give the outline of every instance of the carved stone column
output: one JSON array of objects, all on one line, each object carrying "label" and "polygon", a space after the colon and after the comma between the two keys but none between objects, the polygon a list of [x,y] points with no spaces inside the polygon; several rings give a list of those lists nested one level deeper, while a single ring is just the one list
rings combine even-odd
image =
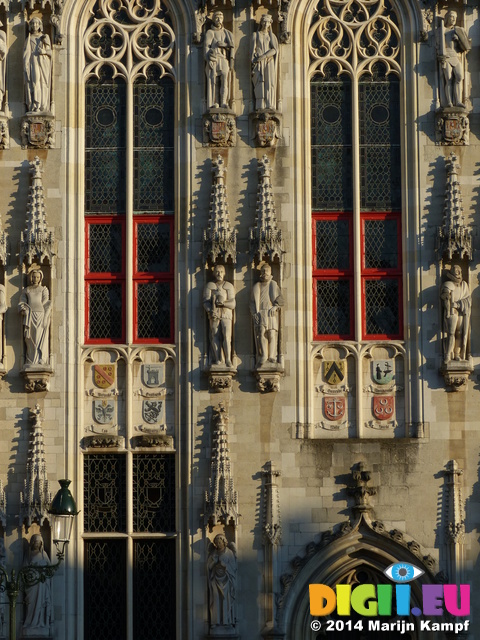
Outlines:
[{"label": "carved stone column", "polygon": [[464,510],[462,498],[462,480],[463,470],[459,468],[458,464],[455,460],[451,460],[447,463],[445,472],[447,497],[446,504],[446,536],[448,567],[448,574],[449,582],[460,584],[463,580],[465,525]]},{"label": "carved stone column", "polygon": [[264,480],[263,495],[263,530],[264,556],[264,581],[265,599],[264,603],[265,613],[265,625],[262,635],[268,634],[274,629],[275,615],[275,588],[277,584],[279,575],[278,556],[278,548],[281,542],[282,531],[280,515],[280,508],[277,479],[282,475],[275,467],[274,463],[270,461],[265,464],[265,469],[263,473]]}]

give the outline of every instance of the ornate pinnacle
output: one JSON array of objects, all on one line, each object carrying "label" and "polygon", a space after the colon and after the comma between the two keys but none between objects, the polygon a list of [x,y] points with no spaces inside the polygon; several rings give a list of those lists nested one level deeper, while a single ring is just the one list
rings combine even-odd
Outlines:
[{"label": "ornate pinnacle", "polygon": [[282,233],[277,224],[276,214],[271,181],[271,166],[268,158],[265,154],[262,159],[258,161],[258,169],[259,179],[257,197],[257,222],[256,227],[250,228],[250,243],[252,256],[257,257],[260,262],[266,255],[271,263],[277,257],[281,262],[284,251]]},{"label": "ornate pinnacle", "polygon": [[236,261],[236,232],[231,229],[226,195],[225,178],[226,170],[223,159],[219,154],[212,166],[212,185],[210,205],[210,213],[209,226],[204,232],[204,256],[206,261],[210,260],[213,264],[219,259],[225,263],[230,258],[234,264]]}]

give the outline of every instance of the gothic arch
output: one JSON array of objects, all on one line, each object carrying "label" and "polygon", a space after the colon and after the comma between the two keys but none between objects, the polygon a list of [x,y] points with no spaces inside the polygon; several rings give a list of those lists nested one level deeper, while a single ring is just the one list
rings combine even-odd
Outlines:
[{"label": "gothic arch", "polygon": [[435,564],[432,558],[423,556],[417,543],[413,541],[406,542],[400,532],[386,533],[383,524],[379,522],[372,523],[367,515],[362,515],[353,526],[348,522],[343,525],[338,533],[326,532],[318,544],[312,543],[306,547],[306,555],[302,558],[296,557],[292,563],[295,574],[282,577],[282,592],[277,601],[276,629],[279,635],[275,636],[287,640],[308,636],[311,622],[308,584],[325,584],[333,587],[338,583],[348,583],[353,572],[362,570],[379,575],[392,563],[403,562],[419,566],[426,572],[420,578],[411,583],[412,593],[412,602],[421,607],[421,585],[436,583],[433,573]]}]

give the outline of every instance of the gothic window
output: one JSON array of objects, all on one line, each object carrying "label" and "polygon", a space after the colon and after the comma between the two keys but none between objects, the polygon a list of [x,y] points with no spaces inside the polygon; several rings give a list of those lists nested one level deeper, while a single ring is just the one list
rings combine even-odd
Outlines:
[{"label": "gothic window", "polygon": [[320,0],[310,31],[310,78],[313,247],[314,338],[321,340],[400,339],[402,335],[401,194],[400,120],[400,35],[395,14],[388,0],[337,2]]},{"label": "gothic window", "polygon": [[174,246],[173,225],[174,203],[174,88],[175,74],[172,66],[175,38],[168,12],[160,2],[144,3],[134,0],[112,3],[95,3],[85,37],[85,160],[86,282],[86,343],[173,343],[173,292]]},{"label": "gothic window", "polygon": [[[130,462],[125,454],[85,454],[84,459],[84,518],[85,578],[84,585],[85,617],[84,640],[127,640],[132,637],[153,640],[159,637],[175,640],[175,576],[176,572],[175,551],[175,454],[150,454],[135,453],[132,457],[132,470],[133,482],[129,484],[127,466]],[[133,636],[129,636],[128,623],[130,615],[133,623]],[[130,599],[127,584],[133,585]]]}]

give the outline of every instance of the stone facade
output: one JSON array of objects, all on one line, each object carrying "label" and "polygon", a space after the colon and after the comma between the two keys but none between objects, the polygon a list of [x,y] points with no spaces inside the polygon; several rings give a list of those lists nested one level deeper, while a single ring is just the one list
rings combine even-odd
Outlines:
[{"label": "stone facade", "polygon": [[[52,580],[53,621],[45,638],[98,640],[86,606],[93,592],[116,640],[140,640],[142,601],[149,613],[142,622],[160,637],[181,639],[228,638],[316,639],[324,637],[310,630],[308,583],[359,582],[362,569],[372,582],[393,562],[413,563],[426,573],[415,584],[469,583],[472,591],[469,639],[480,638],[479,577],[480,268],[475,252],[479,207],[480,107],[480,13],[477,1],[391,0],[397,23],[385,21],[398,43],[398,51],[386,57],[400,79],[401,215],[401,336],[366,339],[362,331],[361,218],[353,241],[354,337],[314,340],[311,125],[311,78],[323,69],[322,31],[326,12],[371,2],[291,0],[274,3],[227,0],[221,7],[225,29],[234,36],[227,107],[207,105],[204,40],[219,6],[214,2],[120,0],[121,20],[108,0],[0,1],[0,63],[5,42],[5,90],[0,107],[0,286],[5,288],[5,312],[0,294],[0,537],[5,543],[7,568],[21,567],[32,536],[41,532],[47,556],[54,557],[48,512],[43,508],[59,479],[68,477],[80,511],[63,567]],[[86,81],[107,61],[130,88],[138,75],[146,77],[152,60],[174,83],[174,208],[171,238],[173,273],[171,281],[172,332],[169,340],[136,339],[134,227],[134,195],[126,190],[124,332],[120,340],[88,340],[85,213]],[[18,309],[32,263],[41,268],[50,300],[48,358],[37,370],[26,362],[25,335]],[[214,265],[221,263],[235,296],[230,367],[210,363],[209,322],[204,309],[204,293]],[[281,293],[275,362],[258,365],[250,301],[261,267],[266,264]],[[39,17],[51,51],[51,97],[48,111],[30,112],[25,96],[24,49],[32,19]],[[470,295],[468,344],[461,358],[445,360],[446,327],[441,289],[453,264],[458,264]],[[261,110],[252,81],[252,41],[267,13],[275,39],[276,106]],[[94,503],[100,494],[96,459],[123,463],[125,526],[99,525]],[[440,34],[450,9],[455,9],[464,44],[457,56],[462,69],[461,105],[448,106],[444,98]],[[164,574],[161,598],[141,590],[137,546],[146,538],[176,564]],[[228,615],[212,614],[210,562],[219,534],[231,560]],[[114,584],[129,585],[120,607],[118,591],[93,585],[94,546],[106,540],[123,545],[122,563],[108,556]],[[137,501],[159,505],[168,492],[173,506],[160,525],[148,511],[145,530],[138,530]],[[102,20],[114,26],[113,46],[103,44]],[[8,637],[8,611],[0,609],[0,637]],[[150,458],[157,460],[146,490],[142,474]],[[134,126],[127,124],[125,145],[136,148]],[[133,183],[137,159],[132,151],[126,172]],[[410,640],[448,637],[418,631]],[[24,617],[20,606],[17,624],[20,638]],[[127,611],[129,623],[117,623]]]}]

